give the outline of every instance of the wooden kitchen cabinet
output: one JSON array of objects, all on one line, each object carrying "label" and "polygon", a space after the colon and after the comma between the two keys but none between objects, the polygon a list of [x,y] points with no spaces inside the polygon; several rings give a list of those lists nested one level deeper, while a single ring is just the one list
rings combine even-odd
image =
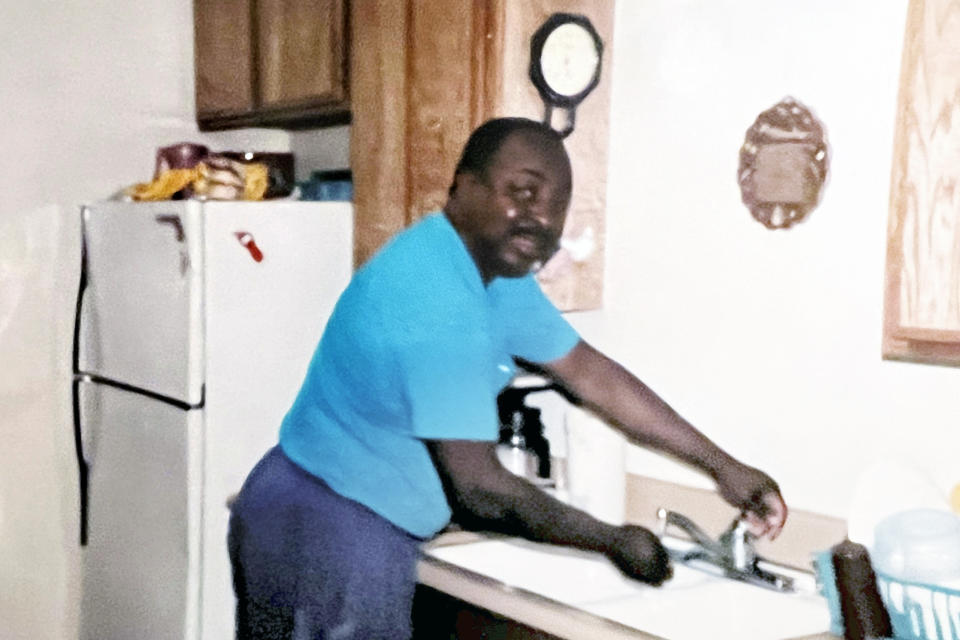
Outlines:
[{"label": "wooden kitchen cabinet", "polygon": [[347,0],[194,0],[197,121],[202,131],[252,126],[280,127],[291,129],[344,123],[350,120],[348,20],[349,8]]},{"label": "wooden kitchen cabinet", "polygon": [[557,637],[467,603],[445,593],[423,585],[418,585],[415,597],[413,611],[413,640],[559,640]]},{"label": "wooden kitchen cabinet", "polygon": [[884,358],[960,366],[960,188],[960,128],[954,128],[960,119],[957,102],[960,86],[960,13],[950,11],[952,0],[910,0],[906,25],[895,135],[887,245],[887,259],[883,341]]}]

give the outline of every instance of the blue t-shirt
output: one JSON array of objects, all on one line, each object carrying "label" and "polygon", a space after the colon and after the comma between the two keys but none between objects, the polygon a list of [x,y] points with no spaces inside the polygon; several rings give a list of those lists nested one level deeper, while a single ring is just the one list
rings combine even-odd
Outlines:
[{"label": "blue t-shirt", "polygon": [[499,426],[495,398],[515,373],[513,355],[534,362],[547,362],[568,354],[580,337],[545,296],[533,276],[495,279],[486,286],[459,235],[442,213],[433,213],[401,233],[356,273],[336,305],[309,366],[304,383],[280,430],[280,445],[296,464],[324,480],[333,490],[364,505],[414,535],[427,538],[446,526],[451,514],[438,475],[423,439],[497,440]]}]

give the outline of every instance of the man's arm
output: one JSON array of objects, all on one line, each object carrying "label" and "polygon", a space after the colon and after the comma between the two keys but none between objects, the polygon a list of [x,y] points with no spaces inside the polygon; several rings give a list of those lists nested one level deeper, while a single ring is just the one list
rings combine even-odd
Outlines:
[{"label": "man's arm", "polygon": [[775,482],[763,472],[741,463],[720,448],[683,418],[649,388],[626,369],[581,340],[565,357],[539,366],[585,406],[640,445],[668,454],[697,467],[712,477],[725,500],[743,511],[754,533],[775,538],[779,533],[788,514]]},{"label": "man's arm", "polygon": [[667,553],[653,534],[645,528],[630,525],[614,526],[598,520],[553,498],[539,488],[507,471],[497,459],[495,443],[458,440],[435,440],[426,442],[441,476],[457,522],[467,528],[493,531],[523,537],[536,541],[569,546],[604,553],[625,575],[653,584],[659,584],[671,576],[671,570]]}]

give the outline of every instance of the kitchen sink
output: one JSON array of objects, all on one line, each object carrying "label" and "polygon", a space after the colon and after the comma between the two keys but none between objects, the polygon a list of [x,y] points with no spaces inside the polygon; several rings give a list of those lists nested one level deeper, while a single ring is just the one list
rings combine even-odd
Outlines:
[{"label": "kitchen sink", "polygon": [[[816,591],[813,574],[777,566],[777,571],[792,578],[795,586],[794,593],[783,593],[728,578],[708,567],[695,567],[674,563],[674,578],[660,587],[652,587],[625,577],[602,555],[568,548],[535,543],[515,538],[491,538],[445,546],[428,547],[424,552],[428,558],[500,586],[504,597],[524,597],[548,600],[552,606],[559,605],[650,634],[673,640],[733,639],[740,640],[763,640],[804,637],[828,631],[830,621],[827,603]],[[664,538],[664,545],[674,551],[690,543],[686,540]]]}]

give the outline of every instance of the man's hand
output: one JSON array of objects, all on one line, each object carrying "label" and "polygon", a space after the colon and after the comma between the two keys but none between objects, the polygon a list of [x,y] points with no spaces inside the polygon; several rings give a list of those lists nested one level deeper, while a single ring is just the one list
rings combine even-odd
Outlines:
[{"label": "man's hand", "polygon": [[765,536],[772,540],[778,536],[784,525],[787,515],[787,508],[780,493],[777,483],[765,473],[755,468],[738,463],[725,466],[717,475],[716,480],[720,494],[728,503],[741,510],[752,534],[759,537]]},{"label": "man's hand", "polygon": [[625,525],[615,529],[608,546],[604,551],[607,556],[624,575],[655,586],[659,585],[672,577],[673,572],[668,553],[654,534],[647,529],[633,525]]}]

